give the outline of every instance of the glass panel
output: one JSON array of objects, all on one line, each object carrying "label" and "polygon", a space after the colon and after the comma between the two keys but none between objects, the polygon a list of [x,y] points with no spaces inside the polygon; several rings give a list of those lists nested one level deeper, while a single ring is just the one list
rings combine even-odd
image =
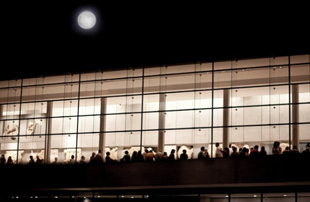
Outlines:
[{"label": "glass panel", "polygon": [[[0,151],[1,155],[3,154],[6,160],[7,165],[8,163],[8,159],[10,158],[14,164],[17,162],[17,138],[7,137],[1,136],[0,139]],[[18,161],[20,162],[22,158],[22,152],[21,150],[18,154]]]},{"label": "glass panel", "polygon": [[230,69],[231,69],[233,61],[223,61],[221,62],[214,62],[214,70]]},{"label": "glass panel", "polygon": [[165,115],[165,128],[181,128],[194,127],[194,119],[195,115],[194,111],[178,111],[176,112],[166,112]]},{"label": "glass panel", "polygon": [[310,61],[310,55],[294,55],[296,56],[291,56],[290,59],[291,64],[305,63],[309,63]]},{"label": "glass panel", "polygon": [[[50,162],[53,162],[56,156],[58,158],[58,162],[61,163],[69,163],[70,161],[71,156],[74,155],[74,159],[80,159],[81,157],[81,150],[79,147],[76,151],[76,135],[51,135],[51,145]],[[77,156],[76,154],[77,152]]]},{"label": "glass panel", "polygon": [[109,79],[118,78],[122,78],[127,77],[128,73],[128,71],[126,70],[121,70],[117,71],[107,71],[103,73],[104,80],[105,79]]},{"label": "glass panel", "polygon": [[80,97],[84,98],[87,97],[93,97],[95,96],[96,84],[95,82],[82,82],[80,88]]},{"label": "glass panel", "polygon": [[96,76],[98,75],[100,79],[101,77],[101,73],[102,72],[98,73],[92,72],[94,73],[82,73],[81,76],[81,81],[95,80],[97,77]]},{"label": "glass panel", "polygon": [[20,105],[18,104],[12,104],[8,105],[1,105],[2,109],[1,110],[1,119],[12,119],[16,118],[15,119],[19,117],[19,113]]},{"label": "glass panel", "polygon": [[229,201],[234,202],[261,202],[261,197],[259,193],[251,193],[247,194],[231,194],[231,200]]},{"label": "glass panel", "polygon": [[79,119],[79,132],[81,133],[85,133],[85,132],[89,133],[94,132],[99,132],[100,130],[100,116],[80,116]]},{"label": "glass panel", "polygon": [[109,79],[120,78],[131,77],[142,76],[142,73],[143,69],[141,68],[135,68],[133,69],[123,70],[113,71],[109,71],[103,72],[103,79]]},{"label": "glass panel", "polygon": [[288,83],[289,79],[288,77],[289,69],[288,71],[288,66],[278,66],[270,68],[270,84],[283,84]]},{"label": "glass panel", "polygon": [[160,73],[160,71],[161,67],[151,67],[149,68],[145,68],[144,73],[145,76],[154,75],[159,75]]},{"label": "glass panel", "polygon": [[106,105],[107,103],[106,113],[118,113],[133,112],[137,112],[141,111],[141,100],[142,96],[127,96],[123,97],[116,97],[106,98]]},{"label": "glass panel", "polygon": [[46,117],[47,109],[47,103],[45,102],[38,102],[34,103],[24,103],[22,104],[21,113],[22,118],[25,118]]},{"label": "glass panel", "polygon": [[42,135],[46,134],[47,129],[46,126],[47,125],[46,120],[45,118],[40,118],[38,119],[29,119],[21,120],[20,125],[20,135],[25,135],[29,136],[32,135]]},{"label": "glass panel", "polygon": [[143,129],[158,129],[160,127],[159,124],[159,117],[161,116],[160,113],[144,113],[143,116]]},{"label": "glass panel", "polygon": [[236,66],[238,68],[256,67],[263,66],[269,66],[270,64],[270,58],[261,58],[257,59],[253,59],[239,60],[235,63],[237,63]]},{"label": "glass panel", "polygon": [[223,126],[223,116],[224,110],[222,109],[214,109],[213,112],[213,126]]},{"label": "glass panel", "polygon": [[[52,128],[51,133],[54,134],[72,133],[76,133],[77,127],[77,117],[66,117],[64,118],[52,118]],[[53,127],[53,126],[57,126],[58,127]]]},{"label": "glass panel", "polygon": [[228,202],[229,199],[228,196],[229,198],[228,194],[201,194],[200,197],[200,201],[203,202]]},{"label": "glass panel", "polygon": [[101,103],[100,99],[81,99],[79,105],[79,114],[80,116],[87,115],[92,115],[97,114],[99,115],[101,111],[100,112]]},{"label": "glass panel", "polygon": [[188,109],[199,108],[211,108],[211,100],[212,92],[210,91],[204,91],[200,92],[195,92],[177,93],[165,94],[166,104],[166,110]]},{"label": "glass panel", "polygon": [[162,84],[164,80],[162,81],[160,80],[164,79],[164,77],[160,77],[156,76],[158,77],[145,77],[144,80],[144,93],[149,93],[158,92],[162,91],[161,84]]},{"label": "glass panel", "polygon": [[298,106],[297,104],[298,110],[298,121],[299,123],[306,122],[310,122],[310,104],[299,104]]},{"label": "glass panel", "polygon": [[297,193],[298,198],[297,201],[300,202],[306,202],[310,201],[310,192],[307,192],[303,193]]},{"label": "glass panel", "polygon": [[212,63],[202,63],[200,64],[196,64],[180,65],[159,67],[145,68],[145,74],[146,76],[151,75],[167,74],[180,73],[190,72],[199,71],[207,71],[212,70]]},{"label": "glass panel", "polygon": [[300,152],[309,152],[310,150],[310,124],[299,124],[297,125],[299,132],[299,148],[298,148]]},{"label": "glass panel", "polygon": [[22,100],[23,102],[30,101],[42,100],[43,98],[43,91],[45,90],[44,86],[36,87],[38,86],[34,86],[32,87],[24,87],[23,90]]},{"label": "glass panel", "polygon": [[165,95],[166,103],[166,110],[185,109],[190,109],[194,108],[195,93],[193,92],[187,92],[185,93],[177,93],[167,94]]},{"label": "glass panel", "polygon": [[[78,139],[78,148],[81,149],[81,157],[84,156],[85,160],[85,162],[89,162],[90,158],[91,157],[93,152],[97,153],[99,146],[99,134],[79,134]],[[83,159],[79,158],[81,159],[78,159],[76,160],[80,163],[84,163],[80,161]]]},{"label": "glass panel", "polygon": [[158,146],[158,141],[159,131],[144,131],[142,135],[142,146],[147,147],[152,147],[154,151],[158,151],[154,148]]},{"label": "glass panel", "polygon": [[45,144],[45,136],[27,136],[25,137],[20,137],[19,140],[19,151],[21,154],[22,158],[20,163],[28,164],[30,160],[30,156],[32,156],[35,162],[38,163],[42,163],[44,162]]},{"label": "glass panel", "polygon": [[[173,75],[157,77],[146,77],[144,81],[145,82],[144,87],[145,93],[152,92],[156,92],[160,91],[161,92],[178,91],[182,91],[195,89],[195,74],[184,74],[180,75]],[[202,87],[204,86],[202,83]]]},{"label": "glass panel", "polygon": [[246,147],[250,151],[251,147],[252,149],[255,145],[259,145],[259,151],[263,145],[264,146],[267,153],[268,154],[272,154],[272,149],[274,140],[275,141],[280,141],[280,147],[282,148],[282,152],[285,148],[285,147],[289,146],[288,141],[289,143],[289,129],[288,125],[281,125],[279,126],[268,126],[246,127],[238,127],[230,128],[229,131],[229,137],[230,143],[236,147],[238,152],[240,148]]},{"label": "glass panel", "polygon": [[249,107],[239,108],[232,108],[228,110],[230,110],[229,123],[234,126],[251,125],[266,124],[270,124],[289,123],[289,109],[288,105],[280,105],[278,106],[274,105],[276,106]]},{"label": "glass panel", "polygon": [[119,133],[106,133],[105,136],[105,154],[108,150],[111,154],[110,158],[117,160],[121,159],[124,155],[125,150],[128,150],[131,157],[132,152],[140,150],[140,136],[141,136],[140,132],[121,132]]},{"label": "glass panel", "polygon": [[221,90],[215,90],[214,93],[214,99],[213,106],[216,107],[223,107],[223,92],[225,91]]},{"label": "glass panel", "polygon": [[121,131],[126,129],[127,130],[140,130],[141,126],[141,114],[122,114],[120,115],[107,115],[104,117],[105,121],[105,131]]},{"label": "glass panel", "polygon": [[169,155],[171,151],[171,149],[175,149],[177,157],[175,158],[179,158],[182,153],[183,149],[187,150],[187,154],[190,160],[192,158],[197,158],[198,154],[200,150],[201,146],[204,146],[208,151],[211,156],[211,143],[210,145],[211,139],[211,129],[190,129],[188,130],[168,130],[164,131],[164,143],[165,141],[164,152],[165,152]]},{"label": "glass panel", "polygon": [[196,70],[199,71],[208,71],[212,70],[212,63],[201,63],[199,67],[196,66]]},{"label": "glass panel", "polygon": [[[65,84],[53,85],[48,85],[44,86],[43,95],[42,94],[42,99],[47,100],[54,100],[68,98],[66,99],[73,98],[77,98],[78,96],[78,91],[79,87],[78,83],[73,83],[69,84]],[[29,96],[35,96],[34,95],[29,93]],[[28,99],[26,96],[25,95],[25,99]],[[31,97],[28,98],[30,99]]]},{"label": "glass panel", "polygon": [[0,123],[1,129],[1,136],[4,137],[9,137],[14,140],[15,138],[16,140],[19,133],[19,120],[7,120],[5,121],[1,121],[1,125]]},{"label": "glass panel", "polygon": [[0,89],[0,102],[1,104],[5,104],[8,103],[8,95],[9,89],[5,88],[6,89]]},{"label": "glass panel", "polygon": [[298,100],[300,103],[303,102],[310,102],[310,85],[308,84],[305,84],[301,85],[297,85],[299,86],[298,90],[299,88],[299,95]]},{"label": "glass panel", "polygon": [[159,110],[159,106],[164,104],[164,103],[163,101],[160,105],[160,97],[159,99],[160,95],[158,94],[154,94],[156,95],[145,95],[144,98],[144,105],[143,110],[146,111],[157,111]]},{"label": "glass panel", "polygon": [[5,96],[3,101],[1,102],[5,102],[6,101],[8,103],[15,103],[20,102],[21,88],[10,88],[7,90],[3,90],[5,91],[4,94],[7,93],[7,94],[3,96]]},{"label": "glass panel", "polygon": [[0,88],[5,88],[9,87],[9,81],[7,80],[3,81],[0,81]]},{"label": "glass panel", "polygon": [[59,116],[75,116],[77,115],[77,111],[78,101],[76,100],[70,100],[68,101],[57,101],[53,102],[52,116],[54,117]]},{"label": "glass panel", "polygon": [[214,87],[215,89],[220,88],[227,88],[231,87],[232,83],[232,76],[233,72],[229,70],[230,71],[218,71],[214,72]]},{"label": "glass panel", "polygon": [[309,82],[310,80],[310,65],[308,64],[305,64],[301,65],[292,65],[291,68],[291,82],[294,83],[298,83]]},{"label": "glass panel", "polygon": [[23,80],[19,79],[15,79],[17,80],[11,80],[7,81],[9,82],[9,87],[12,87],[21,86],[21,81]]},{"label": "glass panel", "polygon": [[288,86],[275,86],[271,87],[267,87],[247,88],[235,89],[231,90],[231,96],[230,105],[233,106],[260,105],[277,104],[288,103],[289,101],[288,90]]},{"label": "glass panel", "polygon": [[[47,84],[57,83],[61,83],[65,81],[65,75],[61,75],[59,76],[49,76],[44,78],[44,83]],[[75,79],[76,81],[79,79]]]},{"label": "glass panel", "polygon": [[96,96],[103,96],[120,95],[124,95],[141,93],[142,91],[142,79],[140,78],[136,78],[134,79],[130,79],[110,80],[106,80],[99,82],[96,83]]},{"label": "glass panel", "polygon": [[197,65],[193,64],[190,64],[186,65],[181,65],[171,66],[167,66],[167,69],[166,73],[169,74],[177,73],[190,72],[194,72],[196,68],[194,67]]},{"label": "glass panel", "polygon": [[295,202],[295,193],[266,193],[264,194],[263,195],[263,201],[266,202],[280,202],[278,201],[285,202]]},{"label": "glass panel", "polygon": [[232,86],[238,87],[245,86],[268,85],[270,82],[270,69],[268,68],[258,68],[254,69],[247,69],[235,70],[231,73],[232,81]]}]

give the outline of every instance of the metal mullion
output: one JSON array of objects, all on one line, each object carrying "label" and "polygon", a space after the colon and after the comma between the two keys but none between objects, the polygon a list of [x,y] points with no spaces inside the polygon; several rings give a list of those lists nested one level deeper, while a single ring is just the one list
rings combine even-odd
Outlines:
[{"label": "metal mullion", "polygon": [[19,119],[18,117],[19,122],[18,127],[17,142],[17,151],[16,164],[18,164],[19,148],[20,134],[21,118],[22,111],[22,107],[21,102],[22,104],[23,87],[23,79],[21,79],[21,83],[20,87],[21,89],[20,94],[19,113]]},{"label": "metal mullion", "polygon": [[[197,71],[185,72],[176,73],[164,74],[160,74],[148,75],[144,76],[147,78],[152,77],[159,77],[164,75],[165,76],[173,76],[182,75],[191,74],[202,73],[206,73],[217,72],[228,71],[235,70],[246,69],[244,70],[260,69],[273,67],[284,66],[288,66],[288,64],[280,64],[276,65],[266,65],[262,66],[248,67],[238,68],[220,69],[214,70],[214,67],[213,70],[207,70],[201,71],[195,72]],[[195,64],[193,63],[188,63],[191,64]],[[303,64],[307,64],[309,63],[305,63]],[[302,65],[303,63],[299,64]],[[202,63],[204,63],[203,61]],[[214,63],[213,61],[212,63]]]},{"label": "metal mullion", "polygon": [[[240,106],[242,105],[238,106],[234,106],[220,107],[216,107],[213,109],[219,109],[234,108],[246,108],[259,107],[263,107],[278,106],[282,106],[289,105],[289,103],[282,103],[278,104],[272,104],[256,105],[252,105]],[[297,103],[295,104],[300,104],[298,103]]]},{"label": "metal mullion", "polygon": [[[195,90],[193,89],[189,90],[175,91],[160,92],[158,91],[159,92],[149,93],[144,93],[144,95],[155,95],[159,94],[157,95],[162,94],[174,94],[183,93],[192,92]],[[207,91],[211,91],[211,89],[201,89],[200,91],[204,92]]]},{"label": "metal mullion", "polygon": [[[237,127],[241,128],[248,127],[261,127],[278,125],[279,126],[286,126],[289,124],[287,123],[279,123],[277,124],[267,124],[249,125],[238,125],[220,126],[213,126],[213,128],[232,128]],[[211,129],[211,126],[203,126],[201,127],[196,127],[178,128],[165,128],[165,130],[173,131],[174,130],[185,130],[202,129]],[[113,130],[109,131],[105,131],[93,132],[84,132],[79,134],[101,133],[99,132],[111,133],[121,133],[126,131],[124,130],[111,131]],[[155,129],[145,129],[141,130],[144,132],[151,131],[158,131],[162,129],[157,128]],[[310,124],[310,122],[303,122],[299,124]],[[142,131],[140,130],[132,130],[130,131],[137,132]],[[59,135],[61,135],[60,133]]]},{"label": "metal mullion", "polygon": [[232,87],[216,88],[213,90],[228,90],[241,89],[256,88],[271,87],[286,86],[290,85],[287,83],[283,83],[285,84],[274,84],[258,85],[243,86],[237,87]]},{"label": "metal mullion", "polygon": [[166,110],[162,110],[150,111],[146,111],[144,112],[145,114],[152,113],[169,112],[173,112],[188,111],[193,111],[206,110],[210,110],[213,108],[192,108],[188,109],[180,109]]},{"label": "metal mullion", "polygon": [[211,158],[213,158],[213,147],[214,141],[213,143],[214,127],[214,62],[212,62],[212,79],[211,84],[212,82],[211,97]]},{"label": "metal mullion", "polygon": [[76,134],[76,141],[75,156],[75,163],[77,163],[77,150],[78,144],[79,128],[79,115],[80,105],[80,101],[81,85],[81,73],[79,73],[78,91],[78,98],[77,113],[77,119]]},{"label": "metal mullion", "polygon": [[261,69],[273,67],[286,66],[288,66],[288,64],[279,64],[277,65],[266,65],[262,66],[248,67],[236,68],[222,69],[218,69],[213,71],[216,72],[229,71],[236,70],[242,70],[242,69],[246,70]]},{"label": "metal mullion", "polygon": [[[77,81],[69,81],[71,82],[66,82],[54,83],[40,84],[26,85],[22,86],[25,87],[38,87],[45,86],[43,87],[47,86],[60,85],[72,84],[77,83],[79,82]],[[39,77],[33,77],[36,78],[41,78]]]},{"label": "metal mullion", "polygon": [[144,112],[143,114],[144,104],[144,82],[145,76],[144,78],[145,67],[143,67],[142,70],[142,87],[141,91],[142,89],[141,105],[141,121],[140,136],[140,150],[142,153],[142,146],[143,130],[143,118]]},{"label": "metal mullion", "polygon": [[[214,72],[226,71],[242,69],[248,69],[246,70],[252,69],[256,69],[272,67],[285,66],[289,66],[289,64],[280,64],[276,65],[259,66],[253,67],[247,67],[231,69],[226,69],[214,70]],[[78,83],[78,81],[70,81],[72,82],[68,82],[50,83],[45,84],[29,85],[24,85],[23,87],[45,86],[55,85],[70,84],[74,83]],[[191,72],[187,72],[168,74],[163,74],[168,76],[177,75],[187,74],[200,73],[205,73],[212,72],[212,70],[205,70],[207,71]],[[106,79],[97,80],[98,81],[118,80],[126,79],[128,78],[126,77],[120,77],[116,78]],[[162,75],[155,74],[157,75],[144,75],[145,78],[152,77],[157,77]],[[310,63],[297,63],[292,65],[295,65],[293,66],[300,65],[307,65]],[[0,91],[2,89],[14,88],[15,87],[0,87]],[[85,80],[80,82],[92,82],[96,80]],[[137,76],[135,77],[127,77],[129,78],[141,78],[141,76]],[[36,77],[35,77],[33,78],[38,78]],[[289,57],[291,57],[290,55]],[[202,63],[204,63],[203,61]],[[191,62],[190,64],[192,64]],[[64,75],[65,77],[65,74]]]},{"label": "metal mullion", "polygon": [[[242,86],[238,87],[222,88],[200,89],[200,91],[204,92],[213,91],[211,90],[215,91],[229,89],[238,89],[257,88],[269,87],[278,86],[285,86],[289,84],[266,84],[268,85],[252,86]],[[84,99],[111,98],[123,97],[134,96],[140,96],[143,94],[139,93],[134,93],[136,94],[130,94],[105,96],[85,97],[80,97],[80,100]],[[31,103],[54,101],[63,101],[76,100],[79,98],[65,98],[63,99],[48,99],[44,100],[26,101],[22,102],[22,104]],[[163,94],[169,94],[180,93],[193,92],[193,89],[190,90],[176,91],[167,92],[163,92],[143,93],[144,96],[150,95]],[[310,84],[310,82],[301,82],[299,83],[294,83],[290,85],[297,85]],[[19,104],[19,102],[13,102],[11,103],[4,103],[0,104],[0,105],[15,104]]]},{"label": "metal mullion", "polygon": [[109,78],[104,79],[100,79],[96,80],[97,79],[93,80],[87,80],[81,81],[81,84],[91,82],[99,82],[103,81],[101,82],[108,81],[115,81],[120,80],[135,79],[143,77],[141,76],[133,76],[131,77],[125,77],[113,78],[107,79]]},{"label": "metal mullion", "polygon": [[292,122],[291,118],[292,114],[291,109],[292,111],[292,106],[291,102],[292,104],[291,87],[291,66],[290,62],[291,56],[288,56],[288,64],[289,62],[288,69],[288,77],[289,81],[288,86],[289,93],[288,91],[289,97],[289,106],[288,104],[289,110],[289,148],[291,148],[291,140],[292,142],[291,137],[292,133],[291,132],[292,127],[291,126]]},{"label": "metal mullion", "polygon": [[290,84],[292,85],[299,85],[310,84],[309,80],[308,82],[296,82]]},{"label": "metal mullion", "polygon": [[[210,73],[213,71],[211,70],[206,70],[204,71],[199,71],[185,72],[175,73],[163,74],[147,75],[146,74],[145,78],[155,77],[168,76],[175,76],[184,75],[191,74],[206,73]],[[190,64],[194,64],[196,63],[192,63]]]}]

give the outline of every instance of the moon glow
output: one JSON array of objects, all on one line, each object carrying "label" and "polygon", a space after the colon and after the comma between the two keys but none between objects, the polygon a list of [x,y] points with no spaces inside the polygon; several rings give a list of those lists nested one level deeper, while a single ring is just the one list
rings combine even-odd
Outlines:
[{"label": "moon glow", "polygon": [[94,27],[96,23],[96,17],[92,12],[88,11],[83,11],[85,12],[80,13],[77,20],[78,21],[78,25],[83,29],[90,29]]}]

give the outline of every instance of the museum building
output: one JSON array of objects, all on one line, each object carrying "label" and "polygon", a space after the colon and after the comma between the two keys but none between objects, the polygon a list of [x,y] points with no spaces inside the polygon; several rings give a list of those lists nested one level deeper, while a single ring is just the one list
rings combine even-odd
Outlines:
[{"label": "museum building", "polygon": [[[35,175],[35,171],[59,171],[60,175],[52,174],[42,183],[38,178],[30,189],[24,189],[25,182],[18,183],[16,192],[8,188],[3,191],[10,200],[28,200],[40,197],[50,200],[83,200],[88,199],[94,201],[105,200],[194,201],[216,202],[241,201],[266,201],[271,202],[282,201],[286,202],[297,201],[305,202],[310,200],[309,158],[301,155],[295,157],[271,156],[273,143],[279,140],[281,148],[296,146],[301,153],[310,141],[310,55],[299,55],[207,62],[199,62],[190,64],[168,65],[68,74],[0,81],[0,153],[12,158],[15,165],[6,165],[0,167],[13,175],[21,169]],[[170,153],[172,149],[176,150],[176,159],[185,148],[191,160],[166,163],[160,162],[150,162],[96,166],[66,165],[73,154],[77,163],[83,155],[88,162],[93,152],[97,152],[99,148],[104,152],[110,151],[112,159],[120,160],[126,150],[131,154],[135,151],[146,149]],[[238,148],[251,148],[255,145],[264,146],[269,156],[263,159],[215,159],[215,143],[219,143],[221,148],[234,146]],[[202,146],[206,147],[212,159],[204,161],[195,160]],[[44,160],[44,164],[37,167],[29,167],[28,163],[30,155]],[[81,175],[80,182],[65,175]],[[51,164],[56,157],[62,165]],[[150,173],[162,172],[158,178]],[[116,172],[133,174],[127,177]],[[9,187],[17,187],[11,181]],[[25,177],[22,182],[33,178]],[[14,177],[16,183],[19,174]]]}]

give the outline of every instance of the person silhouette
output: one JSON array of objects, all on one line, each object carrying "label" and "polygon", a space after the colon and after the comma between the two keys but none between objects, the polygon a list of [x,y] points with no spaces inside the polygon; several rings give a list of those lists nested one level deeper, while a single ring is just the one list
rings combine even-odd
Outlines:
[{"label": "person silhouette", "polygon": [[188,160],[187,150],[186,152],[185,148],[183,151],[182,149],[182,154],[180,155],[180,159],[183,160]]}]

